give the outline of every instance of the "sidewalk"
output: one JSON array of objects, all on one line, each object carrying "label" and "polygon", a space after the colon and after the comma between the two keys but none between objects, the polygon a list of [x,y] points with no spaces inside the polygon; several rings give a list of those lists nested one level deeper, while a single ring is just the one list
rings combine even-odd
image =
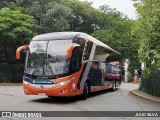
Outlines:
[{"label": "sidewalk", "polygon": [[160,97],[156,97],[149,94],[145,93],[141,91],[138,90],[140,89],[137,89],[130,91],[135,95],[148,100],[160,103]]},{"label": "sidewalk", "polygon": [[22,86],[24,84],[20,83],[0,83],[0,86]]}]

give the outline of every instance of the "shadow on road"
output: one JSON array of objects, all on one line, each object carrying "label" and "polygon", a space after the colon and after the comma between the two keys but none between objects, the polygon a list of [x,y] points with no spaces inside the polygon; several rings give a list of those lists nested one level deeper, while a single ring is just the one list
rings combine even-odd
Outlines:
[{"label": "shadow on road", "polygon": [[[57,103],[63,104],[67,104],[75,102],[82,100],[81,96],[75,96],[71,97],[50,97],[37,99],[31,100],[29,101],[32,102],[45,103],[52,104],[54,103],[59,104]],[[106,90],[104,90],[90,93],[88,96],[88,99],[95,97],[97,97],[103,94],[105,94],[113,91],[109,89]],[[119,89],[118,87],[115,92]]]},{"label": "shadow on road", "polygon": [[[88,98],[96,97],[97,96],[111,92],[113,92],[111,89],[105,89],[107,90],[96,91],[98,92],[93,92],[89,94]],[[118,91],[119,89],[120,88],[116,88],[116,90],[114,92]]]}]

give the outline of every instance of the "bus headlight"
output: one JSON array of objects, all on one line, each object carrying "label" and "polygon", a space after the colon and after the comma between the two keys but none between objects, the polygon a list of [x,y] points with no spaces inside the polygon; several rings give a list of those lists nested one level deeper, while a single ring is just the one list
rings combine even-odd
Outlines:
[{"label": "bus headlight", "polygon": [[72,89],[75,89],[76,88],[76,84],[74,82],[72,85]]},{"label": "bus headlight", "polygon": [[63,86],[68,84],[76,78],[74,77],[66,81],[58,83],[58,84],[55,85],[57,86]]},{"label": "bus headlight", "polygon": [[23,84],[24,84],[28,85],[29,83],[27,81],[23,80]]}]

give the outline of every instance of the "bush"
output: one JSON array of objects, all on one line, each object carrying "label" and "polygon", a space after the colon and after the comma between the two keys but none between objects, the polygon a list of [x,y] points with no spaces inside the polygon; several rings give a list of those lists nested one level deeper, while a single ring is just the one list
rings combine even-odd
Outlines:
[{"label": "bush", "polygon": [[133,82],[133,80],[134,76],[130,73],[132,72],[128,72],[127,79],[128,77],[128,82],[131,82],[129,83]]}]

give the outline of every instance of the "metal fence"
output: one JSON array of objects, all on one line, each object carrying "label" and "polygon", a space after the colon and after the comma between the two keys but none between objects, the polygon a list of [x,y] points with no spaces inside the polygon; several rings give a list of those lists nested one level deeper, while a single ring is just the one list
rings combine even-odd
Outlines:
[{"label": "metal fence", "polygon": [[0,83],[22,83],[23,75],[24,68],[23,65],[19,64],[0,64]]},{"label": "metal fence", "polygon": [[160,70],[158,71],[156,71],[153,75],[152,73],[152,77],[151,75],[148,79],[144,79],[142,76],[141,85],[141,89],[147,93],[152,95],[160,97]]}]

